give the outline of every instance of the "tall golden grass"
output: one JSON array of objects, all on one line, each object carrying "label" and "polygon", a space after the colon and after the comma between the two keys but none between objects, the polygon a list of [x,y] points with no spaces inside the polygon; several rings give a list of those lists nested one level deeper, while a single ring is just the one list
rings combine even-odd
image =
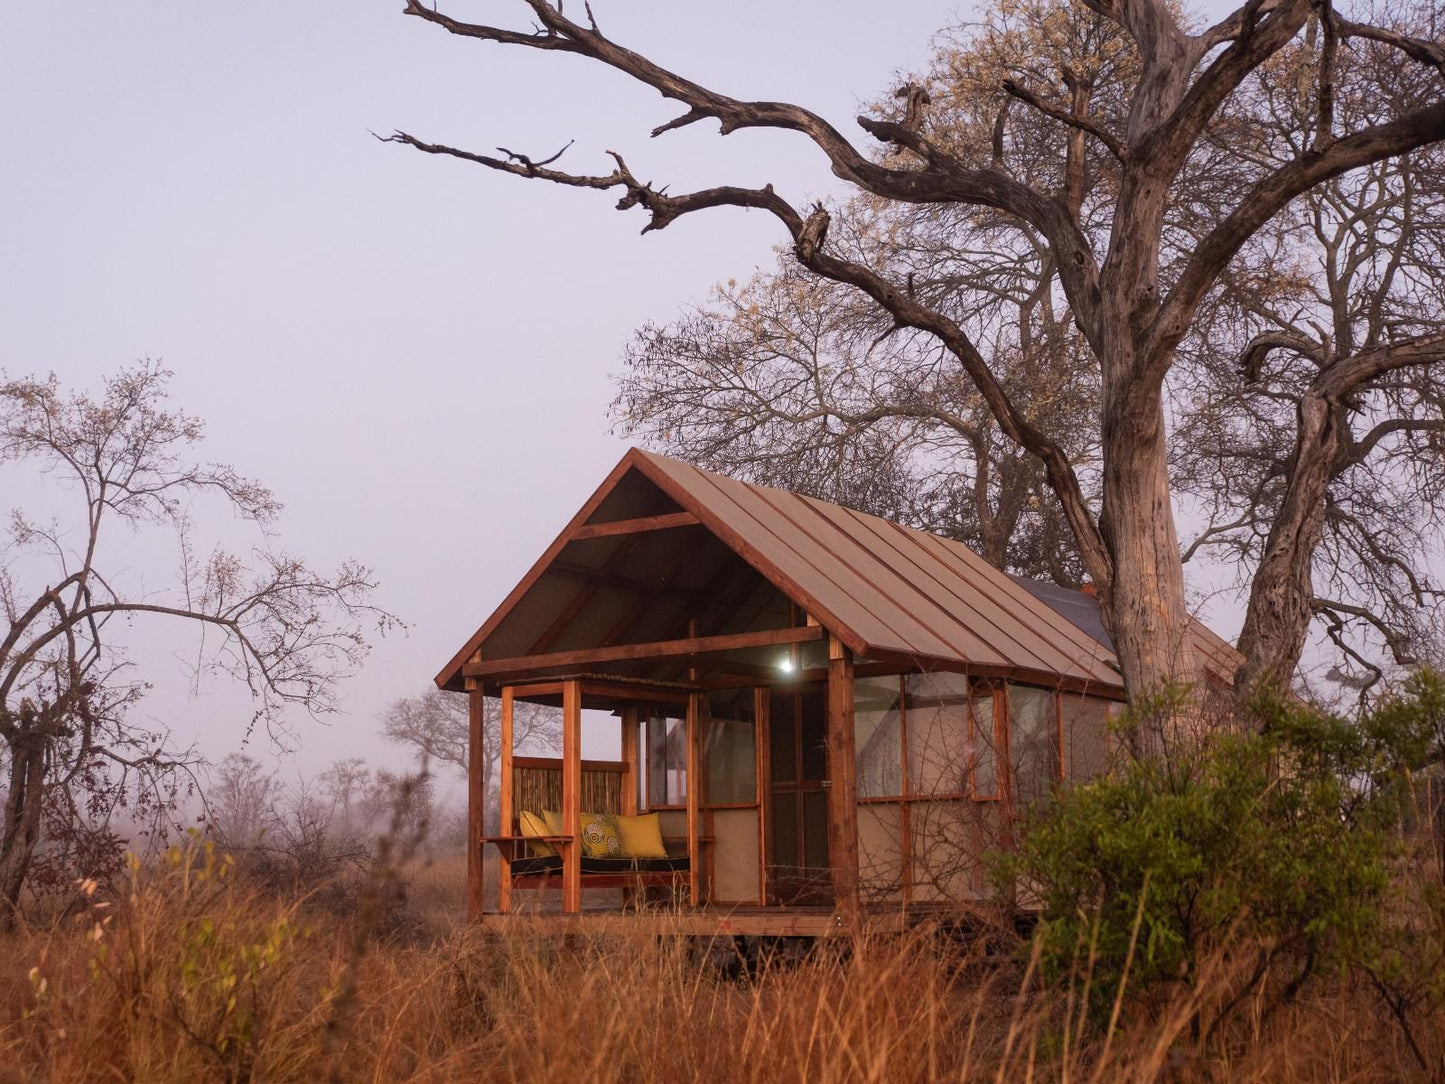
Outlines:
[{"label": "tall golden grass", "polygon": [[[133,870],[130,884],[110,898],[92,885],[76,912],[0,942],[0,1081],[292,1081],[496,1080],[629,1082],[724,1081],[1283,1081],[1390,1081],[1429,1078],[1374,995],[1342,975],[1318,982],[1306,997],[1276,1009],[1246,1004],[1208,1038],[1194,1034],[1195,1011],[1230,987],[1230,957],[1216,959],[1197,988],[1143,1003],[1116,1001],[1111,1021],[1084,1019],[1087,954],[1070,984],[1042,988],[1025,946],[1016,957],[992,958],[930,930],[825,942],[808,955],[779,960],[744,974],[710,965],[728,946],[704,952],[684,939],[640,936],[619,923],[605,936],[539,938],[522,918],[510,934],[484,935],[459,921],[462,879],[458,862],[403,870],[410,892],[405,921],[337,916],[249,887],[224,856],[197,846],[174,852],[159,866]],[[1437,1068],[1445,1051],[1439,1014],[1416,1029],[1423,1053]]]}]

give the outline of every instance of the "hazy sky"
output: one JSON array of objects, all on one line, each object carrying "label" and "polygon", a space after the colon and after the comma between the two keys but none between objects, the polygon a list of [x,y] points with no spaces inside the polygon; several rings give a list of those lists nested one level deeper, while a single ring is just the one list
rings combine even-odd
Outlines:
[{"label": "hazy sky", "polygon": [[[380,601],[412,626],[382,643],[346,692],[348,713],[325,727],[299,721],[300,750],[286,767],[309,772],[342,755],[398,760],[376,736],[376,712],[394,697],[416,694],[497,603],[624,450],[604,418],[621,347],[638,324],[668,318],[720,279],[748,274],[783,237],[770,218],[732,210],[697,216],[642,238],[643,216],[612,211],[613,196],[559,190],[381,144],[368,133],[397,129],[485,151],[499,144],[541,156],[576,138],[565,162],[576,170],[604,168],[603,149],[621,150],[638,175],[675,186],[772,183],[797,203],[835,190],[821,156],[795,137],[747,132],[720,139],[707,123],[649,142],[645,132],[677,111],[654,94],[585,61],[468,43],[400,13],[401,2],[3,3],[0,19],[0,364],[10,375],[54,370],[67,385],[98,388],[101,375],[144,355],[174,368],[174,400],[210,423],[204,454],[266,481],[285,502],[281,544],[327,566],[351,556],[376,567]],[[932,32],[958,18],[959,7],[929,2],[734,3],[714,5],[593,0],[608,35],[731,94],[801,100],[849,131],[860,101],[892,85],[895,71],[922,65]],[[213,683],[194,700],[179,662],[194,642],[151,623],[131,630],[151,692],[139,712],[218,755],[239,745],[246,700]],[[169,539],[150,535],[125,555],[132,581],[160,585],[176,561]],[[455,1],[454,14],[499,17],[522,3]],[[214,517],[202,525],[234,546],[252,539]],[[0,507],[34,496],[10,480]]]}]

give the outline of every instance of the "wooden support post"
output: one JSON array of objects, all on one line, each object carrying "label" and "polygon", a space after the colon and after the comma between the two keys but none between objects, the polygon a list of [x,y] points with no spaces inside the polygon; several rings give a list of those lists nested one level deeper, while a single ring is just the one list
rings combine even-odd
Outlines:
[{"label": "wooden support post", "polygon": [[638,731],[639,727],[638,710],[635,706],[627,706],[621,710],[621,758],[625,765],[621,783],[622,790],[620,812],[625,815],[635,815],[638,810],[638,784],[640,769],[638,754]]},{"label": "wooden support post", "polygon": [[754,688],[755,744],[755,783],[757,788],[759,837],[758,842],[759,868],[758,903],[767,904],[767,882],[771,856],[770,824],[771,820],[771,788],[770,689],[763,687]]},{"label": "wooden support post", "polygon": [[[513,724],[514,704],[513,689],[504,686],[501,693],[499,751],[499,835],[504,837],[514,835],[513,794]],[[510,851],[502,849],[499,867],[499,910],[504,914],[510,911],[511,891]]]},{"label": "wooden support post", "polygon": [[701,757],[701,736],[702,694],[694,693],[689,696],[686,723],[687,754],[686,763],[686,826],[689,863],[689,902],[692,907],[699,907],[701,900],[700,810],[702,800]]},{"label": "wooden support post", "polygon": [[572,914],[579,913],[581,906],[581,849],[580,828],[581,776],[581,683],[572,679],[563,685],[562,834],[571,838],[564,848],[563,889],[563,912]]},{"label": "wooden support post", "polygon": [[469,921],[476,921],[484,911],[484,856],[482,838],[485,834],[486,783],[485,772],[487,753],[485,746],[485,698],[480,682],[468,680],[467,684],[469,701],[467,858],[467,916]]},{"label": "wooden support post", "polygon": [[913,902],[914,860],[912,836],[912,803],[908,800],[912,795],[910,775],[910,724],[907,707],[906,678],[900,674],[898,691],[899,695],[901,790],[904,799],[899,805],[901,867],[900,872],[901,887],[900,898],[905,907]]},{"label": "wooden support post", "polygon": [[829,857],[836,908],[845,923],[851,925],[857,919],[859,864],[854,716],[853,662],[851,653],[837,637],[830,635],[827,693],[827,761],[830,781],[828,805],[829,821]]},{"label": "wooden support post", "polygon": [[[620,714],[621,736],[621,759],[625,766],[622,773],[619,812],[627,817],[638,813],[638,785],[639,773],[638,750],[638,710],[636,706],[629,705],[622,708]],[[625,886],[621,891],[623,907],[627,909],[638,903],[637,889]]]}]

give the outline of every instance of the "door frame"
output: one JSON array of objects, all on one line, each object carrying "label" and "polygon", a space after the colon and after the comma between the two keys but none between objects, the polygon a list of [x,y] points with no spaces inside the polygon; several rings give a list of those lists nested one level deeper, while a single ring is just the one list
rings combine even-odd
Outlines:
[{"label": "door frame", "polygon": [[[807,811],[806,794],[828,795],[832,785],[826,753],[827,733],[827,684],[823,681],[812,681],[786,687],[772,687],[764,690],[768,716],[766,739],[768,743],[766,780],[760,780],[766,799],[766,833],[764,853],[765,899],[767,903],[786,906],[795,903],[813,881],[802,876],[793,879],[799,883],[798,889],[791,892],[781,889],[775,850],[776,810],[780,799],[791,799],[794,803],[798,865],[789,868],[821,874],[831,874],[830,855],[825,854],[822,866],[806,865]],[[774,709],[781,702],[789,704],[792,714],[793,755],[796,779],[780,781],[775,779],[772,743],[780,715]],[[823,754],[821,776],[815,779],[805,779],[803,752],[805,735],[803,706],[809,693],[817,698],[816,736]],[[814,814],[822,819],[820,836],[828,849],[828,806],[826,799]],[[826,884],[826,895],[831,897],[831,877],[818,880],[819,890]],[[819,898],[818,903],[832,902]]]}]

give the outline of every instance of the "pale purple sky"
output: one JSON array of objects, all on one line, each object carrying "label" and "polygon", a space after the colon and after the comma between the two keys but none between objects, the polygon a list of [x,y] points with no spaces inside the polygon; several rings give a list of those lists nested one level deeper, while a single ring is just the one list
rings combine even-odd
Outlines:
[{"label": "pale purple sky", "polygon": [[[623,451],[604,416],[622,346],[640,323],[666,320],[721,279],[749,274],[783,238],[771,218],[732,210],[699,215],[642,238],[643,216],[612,211],[615,196],[561,190],[379,143],[368,133],[404,128],[421,137],[486,151],[501,145],[542,157],[575,138],[564,164],[575,170],[606,170],[604,148],[621,151],[639,176],[680,189],[722,183],[774,186],[797,205],[839,191],[820,155],[799,138],[755,131],[720,139],[709,122],[650,141],[645,133],[678,111],[655,94],[586,61],[466,42],[400,13],[400,1],[214,4],[164,0],[129,4],[83,0],[67,4],[6,4],[0,14],[0,367],[11,375],[54,370],[67,385],[98,389],[102,375],[144,355],[174,368],[174,401],[210,423],[204,454],[262,479],[286,502],[279,542],[325,566],[351,556],[374,567],[383,586],[376,599],[411,625],[378,645],[363,672],[345,687],[346,713],[324,725],[296,718],[296,750],[282,755],[261,738],[249,750],[289,772],[313,773],[341,755],[399,765],[405,757],[377,737],[377,713],[395,697],[417,694],[511,587]],[[925,62],[932,34],[974,8],[919,0],[701,4],[593,0],[608,35],[728,94],[801,101],[852,133],[858,106]],[[235,688],[213,680],[194,699],[181,661],[195,650],[191,636],[150,623],[130,632],[141,675],[155,685],[138,713],[216,758],[239,746],[249,704]],[[124,576],[149,588],[165,583],[176,561],[169,538],[126,539]],[[524,7],[519,0],[443,4],[458,16],[499,19]],[[7,471],[0,510],[54,496]],[[255,537],[199,509],[207,537],[246,547]]]},{"label": "pale purple sky", "polygon": [[[543,156],[575,137],[566,161],[574,169],[604,168],[603,149],[619,149],[640,176],[675,186],[772,183],[796,203],[837,190],[820,156],[799,139],[761,132],[719,138],[707,123],[650,142],[645,132],[675,114],[674,106],[589,62],[464,42],[400,13],[400,1],[217,4],[80,2],[0,8],[0,364],[10,375],[55,370],[66,384],[98,389],[101,375],[144,355],[175,369],[174,400],[210,423],[204,453],[266,481],[286,503],[281,543],[328,566],[349,555],[374,566],[383,585],[377,599],[411,624],[411,632],[384,640],[346,690],[347,714],[324,727],[298,720],[299,750],[285,767],[310,773],[340,755],[400,760],[376,735],[376,713],[394,697],[416,694],[502,597],[623,451],[604,417],[622,344],[641,322],[667,319],[719,279],[748,274],[782,238],[771,219],[730,210],[696,217],[642,238],[642,216],[616,213],[608,196],[559,190],[378,143],[367,132],[396,129],[486,151],[499,144]],[[971,9],[936,3],[800,2],[711,5],[593,0],[608,35],[730,94],[801,100],[849,131],[859,102],[892,87],[895,71],[921,66],[933,32]],[[247,702],[214,682],[194,700],[178,662],[193,641],[138,624],[132,635],[152,691],[138,711],[218,757],[240,742]],[[127,554],[128,576],[154,586],[175,564],[165,537]],[[456,1],[453,14],[499,18],[521,3]],[[239,546],[250,539],[223,521],[208,524],[215,536]],[[2,506],[34,496],[10,474]]]}]

